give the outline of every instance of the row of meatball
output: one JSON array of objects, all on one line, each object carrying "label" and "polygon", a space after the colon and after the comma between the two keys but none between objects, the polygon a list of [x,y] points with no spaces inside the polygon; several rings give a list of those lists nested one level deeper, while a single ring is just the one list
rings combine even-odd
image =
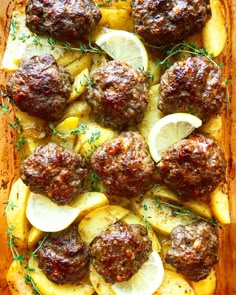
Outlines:
[{"label": "row of meatball", "polygon": [[[211,18],[211,10],[209,0],[188,0],[180,1],[172,0],[168,1],[162,0],[131,0],[131,10],[135,31],[147,42],[153,44],[166,44],[179,41],[196,32],[201,31],[205,24]],[[29,0],[26,6],[26,26],[33,32],[40,35],[49,35],[59,40],[66,40],[74,42],[87,38],[93,29],[99,22],[102,16],[101,12],[92,0],[70,0],[66,1],[48,0]]]}]

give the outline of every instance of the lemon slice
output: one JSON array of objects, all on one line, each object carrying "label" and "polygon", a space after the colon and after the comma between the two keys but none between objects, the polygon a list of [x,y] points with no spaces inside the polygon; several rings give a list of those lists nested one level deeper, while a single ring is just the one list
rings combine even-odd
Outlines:
[{"label": "lemon slice", "polygon": [[194,129],[199,127],[203,124],[201,120],[195,116],[187,113],[175,113],[166,116],[157,121],[150,131],[148,138],[148,144],[150,153],[152,157],[155,162],[160,162],[162,154],[167,148],[175,143],[191,134]]},{"label": "lemon slice", "polygon": [[164,271],[163,264],[159,255],[156,251],[153,251],[149,257],[149,258],[143,265],[135,275],[133,275],[129,281],[120,283],[116,283],[111,286],[116,295],[150,295],[154,293],[158,289],[162,282],[164,278]]},{"label": "lemon slice", "polygon": [[80,213],[80,209],[78,208],[71,207],[67,205],[59,206],[51,201],[50,199],[39,194],[31,193],[27,204],[26,213],[27,218],[32,225],[42,231],[49,232],[54,232],[62,230],[69,226],[77,217]]},{"label": "lemon slice", "polygon": [[97,39],[95,43],[111,57],[115,60],[124,61],[132,66],[137,69],[141,69],[146,71],[148,67],[148,56],[145,48],[143,44],[137,36],[131,33],[125,31],[119,30],[110,30],[110,31],[102,35]]}]

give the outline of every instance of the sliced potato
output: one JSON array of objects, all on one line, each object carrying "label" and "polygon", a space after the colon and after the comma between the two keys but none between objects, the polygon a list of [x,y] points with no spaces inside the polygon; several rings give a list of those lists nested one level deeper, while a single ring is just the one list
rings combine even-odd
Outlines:
[{"label": "sliced potato", "polygon": [[62,120],[60,121],[62,121],[69,117],[77,117],[79,118],[81,122],[86,122],[91,119],[90,118],[91,110],[87,102],[83,100],[81,101],[75,101],[69,104],[66,108],[65,113]]},{"label": "sliced potato", "polygon": [[67,103],[70,103],[79,97],[86,89],[87,83],[88,83],[87,80],[89,76],[89,71],[87,67],[86,69],[85,69],[75,77],[75,80],[72,86],[70,98],[67,101]]},{"label": "sliced potato", "polygon": [[86,53],[88,54],[84,54],[78,59],[77,59],[67,66],[66,65],[67,72],[68,70],[70,74],[75,77],[85,69],[88,68],[89,70],[91,66],[92,56],[93,55]]},{"label": "sliced potato", "polygon": [[94,122],[90,122],[92,123],[87,124],[87,129],[85,133],[79,135],[77,141],[75,148],[75,151],[80,153],[85,158],[89,159],[94,151],[100,146],[107,141],[117,137],[118,133],[110,128],[105,128]]},{"label": "sliced potato", "polygon": [[208,137],[209,137],[219,142],[221,142],[223,130],[223,123],[221,115],[219,115],[212,118],[205,124],[199,129],[201,133],[202,133]]},{"label": "sliced potato", "polygon": [[[69,150],[73,150],[75,143],[76,139],[76,135],[75,134],[71,134],[70,131],[75,129],[79,126],[80,120],[78,117],[69,117],[67,118],[56,126],[55,127],[55,128],[57,131],[58,132],[51,136],[51,140],[61,146]],[[61,136],[62,134],[63,136],[63,137]]]},{"label": "sliced potato", "polygon": [[28,248],[30,249],[34,248],[40,239],[42,239],[45,234],[46,233],[38,229],[33,226],[32,226],[28,234]]},{"label": "sliced potato", "polygon": [[72,63],[74,61],[81,57],[82,54],[84,54],[80,51],[78,50],[76,51],[65,51],[63,55],[58,58],[57,61],[61,66],[65,67]]},{"label": "sliced potato", "polygon": [[[165,270],[165,272],[164,279],[162,284],[158,289],[153,295],[195,295],[194,291],[187,281],[186,281],[182,275],[176,273],[169,270]],[[203,292],[201,295],[205,295]]]},{"label": "sliced potato", "polygon": [[223,224],[229,224],[230,222],[230,214],[229,205],[228,194],[225,192],[226,188],[227,187],[221,187],[219,186],[215,191],[210,194],[212,210],[214,215],[219,222]]},{"label": "sliced potato", "polygon": [[112,289],[110,283],[106,283],[102,276],[98,274],[92,264],[90,266],[90,279],[93,286],[95,290],[98,295],[116,295]]},{"label": "sliced potato", "polygon": [[159,85],[155,85],[151,87],[149,94],[149,101],[146,109],[144,115],[143,121],[138,125],[138,129],[141,134],[145,139],[147,141],[151,129],[156,122],[163,116],[162,112],[157,109],[157,104],[159,97]]},{"label": "sliced potato", "polygon": [[12,229],[11,232],[14,237],[14,241],[17,247],[25,249],[27,248],[27,239],[29,228],[29,223],[26,217],[25,210],[26,212],[26,207],[30,191],[28,187],[24,184],[20,177],[12,186],[9,197],[8,204],[6,209],[6,213],[8,226]]},{"label": "sliced potato", "polygon": [[7,276],[7,281],[10,291],[12,295],[32,295],[33,293],[33,291],[31,285],[25,283],[25,272],[24,268],[20,263],[19,261],[13,261],[8,271]]},{"label": "sliced potato", "polygon": [[99,24],[102,26],[106,26],[111,29],[130,31],[134,30],[133,29],[133,23],[131,17],[131,11],[126,9],[120,8],[109,8],[104,7],[100,8],[102,15],[102,19],[101,19]]},{"label": "sliced potato", "polygon": [[185,225],[193,222],[193,219],[189,216],[185,216],[177,215],[173,214],[173,212],[171,208],[165,205],[158,206],[153,198],[143,197],[139,197],[131,199],[131,206],[135,213],[140,216],[158,232],[167,235],[169,235],[175,227],[181,224]]},{"label": "sliced potato", "polygon": [[31,272],[30,273],[30,274],[35,284],[40,292],[44,295],[69,295],[67,294],[74,295],[92,295],[95,291],[93,287],[87,283],[81,282],[77,284],[68,284],[60,285],[56,284],[49,280],[43,272],[38,266],[38,262],[34,259],[30,259],[29,262],[29,267],[35,270]]},{"label": "sliced potato", "polygon": [[225,46],[227,39],[227,35],[225,21],[224,13],[222,5],[220,1],[218,0],[210,0],[210,4],[212,12],[212,16],[211,18],[206,24],[202,32],[203,44],[204,48],[210,53],[208,54],[213,54],[214,57],[218,56],[223,50]]},{"label": "sliced potato", "polygon": [[108,205],[106,206],[100,207],[92,211],[85,216],[80,222],[78,227],[79,233],[81,237],[88,245],[92,242],[94,238],[100,235],[102,231],[106,230],[110,225],[116,222],[129,213],[129,210],[126,209],[122,207],[114,205]]},{"label": "sliced potato", "polygon": [[[145,224],[140,217],[137,216],[130,212],[130,213],[122,218],[121,221],[127,224],[139,224],[145,226]],[[152,242],[152,249],[155,251],[160,253],[161,249],[161,246],[159,241],[155,233],[151,228],[147,228],[148,235],[149,237]]]},{"label": "sliced potato", "polygon": [[171,265],[167,263],[166,263],[164,258],[165,258],[167,252],[171,246],[171,241],[170,239],[166,239],[161,242],[161,247],[162,251],[161,252],[163,259],[164,268],[168,270],[176,272],[174,271],[176,271],[174,267]]},{"label": "sliced potato", "polygon": [[194,291],[195,295],[213,295],[215,291],[216,287],[216,274],[214,270],[215,269],[212,269],[210,275],[205,279],[198,282],[195,282],[191,281],[190,283]]},{"label": "sliced potato", "polygon": [[95,209],[109,204],[109,201],[105,194],[98,192],[85,192],[76,197],[70,204],[70,206],[78,208],[80,208],[80,212],[79,215],[76,220],[77,222],[79,221],[86,215],[91,211]]}]

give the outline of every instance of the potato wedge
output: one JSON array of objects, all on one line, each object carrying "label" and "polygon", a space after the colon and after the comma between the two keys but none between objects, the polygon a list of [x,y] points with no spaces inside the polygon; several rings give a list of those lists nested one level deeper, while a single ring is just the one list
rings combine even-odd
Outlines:
[{"label": "potato wedge", "polygon": [[210,53],[208,54],[213,54],[214,57],[218,56],[223,50],[225,46],[227,38],[227,34],[226,30],[224,13],[222,5],[220,1],[218,0],[210,0],[210,4],[212,12],[212,16],[211,18],[206,24],[202,32],[203,44],[204,48]]},{"label": "potato wedge", "polygon": [[156,122],[163,116],[162,112],[157,109],[157,104],[159,97],[159,85],[155,85],[151,87],[149,94],[149,101],[146,109],[144,115],[143,121],[138,125],[138,129],[141,134],[145,139],[147,141],[151,129]]},{"label": "potato wedge", "polygon": [[212,269],[210,275],[205,279],[198,282],[194,282],[190,281],[190,285],[191,285],[194,291],[195,295],[213,295],[215,291],[216,287],[216,274],[214,270],[215,269]]},{"label": "potato wedge", "polygon": [[94,288],[86,282],[87,283],[81,282],[77,284],[69,284],[59,285],[54,283],[47,279],[46,275],[43,272],[38,266],[36,259],[30,259],[29,262],[29,267],[35,270],[31,272],[30,273],[30,274],[35,284],[40,292],[44,295],[69,295],[67,294],[74,295],[92,295],[94,292]]},{"label": "potato wedge", "polygon": [[92,56],[91,54],[84,54],[78,59],[77,59],[67,66],[66,65],[67,72],[68,70],[70,74],[75,77],[85,69],[88,68],[89,70],[91,66]]},{"label": "potato wedge", "polygon": [[194,222],[192,217],[188,216],[175,215],[170,207],[164,205],[158,206],[153,198],[143,197],[131,198],[131,206],[135,213],[141,217],[142,217],[144,221],[152,226],[154,230],[165,235],[169,235],[175,227],[181,224],[184,225]]},{"label": "potato wedge", "polygon": [[81,219],[91,211],[95,209],[109,204],[109,201],[105,194],[98,192],[86,192],[77,196],[70,204],[70,206],[80,208],[80,212],[78,218],[77,216],[76,222],[80,221]]},{"label": "potato wedge", "polygon": [[214,215],[220,223],[225,224],[229,224],[230,222],[230,215],[229,204],[228,195],[226,192],[226,187],[221,187],[219,186],[215,191],[210,194],[212,210]]},{"label": "potato wedge", "polygon": [[86,89],[87,83],[88,83],[87,80],[89,76],[89,71],[87,67],[86,69],[85,69],[75,77],[75,80],[72,86],[71,94],[69,100],[68,98],[67,103],[70,103],[79,97]]},{"label": "potato wedge", "polygon": [[10,291],[12,295],[31,295],[33,294],[33,290],[31,286],[31,285],[25,283],[25,275],[23,266],[21,265],[19,261],[13,261],[8,271],[7,276],[7,281]]},{"label": "potato wedge", "polygon": [[61,121],[65,120],[66,118],[73,117],[77,117],[79,118],[81,122],[87,122],[90,118],[91,110],[87,102],[83,100],[79,101],[75,101],[69,104],[68,105],[65,110],[65,113],[62,120]]},{"label": "potato wedge", "polygon": [[27,202],[30,193],[29,189],[23,182],[20,177],[12,186],[9,197],[8,204],[6,210],[7,221],[8,225],[11,229],[11,233],[14,237],[14,242],[17,247],[25,249],[27,248],[27,239],[29,228],[29,223],[27,219],[25,214]]},{"label": "potato wedge", "polygon": [[45,234],[46,233],[38,229],[33,226],[32,226],[28,234],[28,248],[30,249],[34,248],[40,239],[42,239]]},{"label": "potato wedge", "polygon": [[[195,295],[194,291],[187,281],[186,281],[182,275],[176,273],[169,270],[165,270],[165,272],[164,279],[162,284],[158,289],[153,295]],[[205,295],[203,292],[201,295]]]},{"label": "potato wedge", "polygon": [[[160,253],[161,251],[161,246],[159,241],[158,238],[155,233],[151,228],[147,228],[148,234],[149,237],[152,242],[152,249],[155,251]],[[144,226],[145,226],[145,224],[140,217],[137,216],[130,212],[130,213],[122,218],[121,221],[127,224],[140,224]]]},{"label": "potato wedge", "polygon": [[105,282],[105,281],[102,276],[98,274],[92,264],[90,266],[90,280],[95,290],[98,295],[116,295],[112,289],[111,286],[111,284]]},{"label": "potato wedge", "polygon": [[76,50],[78,51],[65,51],[64,54],[57,59],[58,64],[64,67],[68,66],[70,64],[81,57],[82,53],[83,52]]},{"label": "potato wedge", "polygon": [[79,233],[81,237],[88,245],[92,242],[95,237],[100,235],[102,231],[106,230],[110,225],[116,222],[129,213],[129,210],[126,209],[122,207],[113,205],[109,205],[101,207],[100,207],[94,210],[89,213],[83,218],[79,224],[78,229]]},{"label": "potato wedge", "polygon": [[223,130],[223,126],[222,117],[219,115],[210,119],[207,123],[200,127],[200,132],[201,132],[206,136],[211,138],[219,142],[220,143],[222,139]]},{"label": "potato wedge", "polygon": [[130,31],[134,30],[133,29],[133,23],[131,17],[131,11],[127,9],[119,8],[109,8],[104,7],[100,8],[102,14],[102,18],[99,24],[102,26],[105,26],[111,29]]}]

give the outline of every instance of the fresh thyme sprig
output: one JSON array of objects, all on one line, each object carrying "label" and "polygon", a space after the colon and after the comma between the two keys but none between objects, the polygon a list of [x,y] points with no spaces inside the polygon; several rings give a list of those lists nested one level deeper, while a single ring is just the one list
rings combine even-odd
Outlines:
[{"label": "fresh thyme sprig", "polygon": [[10,34],[13,40],[17,39],[16,38],[17,32],[17,23],[18,23],[16,19],[13,17],[11,19],[9,28]]},{"label": "fresh thyme sprig", "polygon": [[53,135],[57,135],[58,136],[64,140],[66,141],[67,137],[70,135],[77,135],[86,133],[87,129],[88,129],[87,124],[83,123],[81,123],[78,127],[74,129],[70,129],[68,133],[68,134],[63,133],[65,132],[60,132],[54,125],[53,123],[50,123],[49,126],[53,133]]}]

